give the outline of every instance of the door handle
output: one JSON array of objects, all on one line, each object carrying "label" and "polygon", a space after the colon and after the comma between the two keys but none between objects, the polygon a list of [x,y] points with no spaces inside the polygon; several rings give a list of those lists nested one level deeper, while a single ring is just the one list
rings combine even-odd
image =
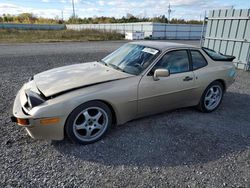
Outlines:
[{"label": "door handle", "polygon": [[193,80],[193,78],[188,76],[187,76],[182,80],[185,81],[189,81]]}]

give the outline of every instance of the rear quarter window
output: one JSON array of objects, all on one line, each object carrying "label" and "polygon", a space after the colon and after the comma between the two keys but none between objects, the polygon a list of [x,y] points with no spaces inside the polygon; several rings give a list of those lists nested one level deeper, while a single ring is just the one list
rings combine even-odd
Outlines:
[{"label": "rear quarter window", "polygon": [[206,66],[207,64],[207,62],[203,55],[198,51],[196,50],[191,50],[190,52],[191,54],[193,66],[193,70],[196,70]]}]

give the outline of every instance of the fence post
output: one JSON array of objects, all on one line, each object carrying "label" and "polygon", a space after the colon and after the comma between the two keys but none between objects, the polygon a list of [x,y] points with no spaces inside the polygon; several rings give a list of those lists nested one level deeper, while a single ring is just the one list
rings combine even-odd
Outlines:
[{"label": "fence post", "polygon": [[192,27],[191,29],[192,25],[190,25],[189,32],[189,41],[191,38],[191,31]]},{"label": "fence post", "polygon": [[165,27],[165,39],[167,39],[167,25],[168,24],[164,23]]},{"label": "fence post", "polygon": [[[200,46],[204,45],[203,44],[203,40],[204,30],[206,18],[206,12],[205,10],[205,15],[203,21],[201,35],[200,42]],[[208,24],[208,23],[207,22],[207,24]],[[224,27],[224,26],[223,25],[223,27]],[[207,32],[207,31],[206,30],[206,32]]]},{"label": "fence post", "polygon": [[177,24],[176,26],[176,32],[175,39],[177,39],[178,26]]}]

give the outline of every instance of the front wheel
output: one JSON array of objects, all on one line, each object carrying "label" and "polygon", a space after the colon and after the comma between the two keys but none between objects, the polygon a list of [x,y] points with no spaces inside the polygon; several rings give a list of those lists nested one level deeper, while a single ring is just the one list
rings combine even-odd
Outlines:
[{"label": "front wheel", "polygon": [[198,106],[199,110],[203,112],[211,112],[217,109],[221,103],[223,98],[224,90],[223,86],[220,82],[216,81],[212,83],[207,87],[202,96],[200,102]]},{"label": "front wheel", "polygon": [[83,144],[87,144],[95,142],[101,139],[110,128],[112,123],[112,114],[108,106],[105,104],[99,101],[91,101],[81,105],[75,109],[73,111],[69,116],[66,122],[65,129],[66,133],[70,140],[74,142],[75,143]]}]

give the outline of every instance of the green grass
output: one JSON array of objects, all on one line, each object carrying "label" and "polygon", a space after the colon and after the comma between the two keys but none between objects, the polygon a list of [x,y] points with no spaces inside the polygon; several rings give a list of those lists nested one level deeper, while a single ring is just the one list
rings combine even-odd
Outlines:
[{"label": "green grass", "polygon": [[56,30],[58,31],[51,30],[47,31],[41,30],[6,30],[0,29],[0,42],[51,42],[72,41],[93,41],[114,40],[120,40],[124,39],[124,35],[114,32],[107,32],[95,30],[84,30],[80,31],[68,30]]}]

